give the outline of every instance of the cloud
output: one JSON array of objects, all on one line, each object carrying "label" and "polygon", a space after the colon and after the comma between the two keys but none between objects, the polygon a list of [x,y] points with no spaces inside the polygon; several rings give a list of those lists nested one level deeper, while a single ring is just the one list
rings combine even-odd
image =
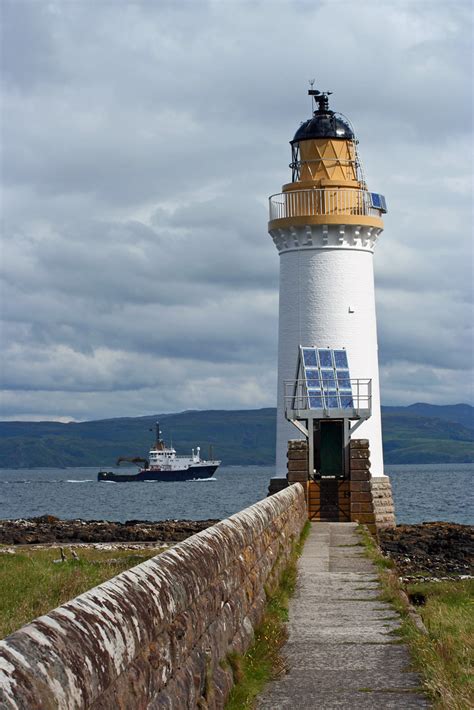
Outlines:
[{"label": "cloud", "polygon": [[472,114],[466,88],[470,86],[470,4],[392,3],[277,2],[188,2],[72,3],[4,1],[2,211],[3,417],[83,419],[195,408],[272,406],[275,402],[278,301],[278,255],[266,231],[267,198],[289,180],[289,140],[309,112],[305,81],[315,75],[319,86],[335,90],[331,105],[349,115],[360,139],[360,151],[369,185],[387,195],[390,212],[375,256],[382,396],[386,404],[409,403],[417,399],[439,402],[467,401],[472,335],[468,328],[472,298],[472,250],[470,236]]}]

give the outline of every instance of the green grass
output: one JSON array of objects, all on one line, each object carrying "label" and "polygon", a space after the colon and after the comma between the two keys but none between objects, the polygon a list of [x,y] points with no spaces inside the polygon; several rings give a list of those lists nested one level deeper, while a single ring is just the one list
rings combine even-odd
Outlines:
[{"label": "green grass", "polygon": [[362,534],[368,555],[378,567],[383,590],[382,599],[391,603],[401,614],[402,622],[398,637],[409,645],[414,666],[423,679],[423,688],[433,701],[434,708],[438,710],[468,710],[474,706],[474,580],[456,580],[410,584],[405,591],[409,595],[423,595],[425,604],[416,608],[427,630],[427,635],[420,631],[409,614],[410,607],[403,593],[392,561],[382,556],[371,536],[363,530]]},{"label": "green grass", "polygon": [[60,558],[60,548],[38,549],[30,549],[20,548],[15,555],[0,554],[0,638],[4,637],[40,615],[44,614],[87,590],[157,554],[157,550],[140,549],[136,551],[117,549],[107,551],[93,548],[75,548],[81,560],[75,562],[66,548],[67,561],[55,564],[53,560]]},{"label": "green grass", "polygon": [[417,608],[428,631],[428,636],[413,633],[410,629],[410,640],[415,663],[424,674],[426,687],[435,701],[436,707],[448,710],[466,710],[474,706],[474,579],[410,584],[407,589],[409,594],[423,594],[426,600],[424,605]]},{"label": "green grass", "polygon": [[253,707],[255,699],[268,681],[282,673],[285,669],[280,653],[281,649],[287,638],[286,623],[288,619],[288,603],[295,589],[297,574],[297,559],[301,554],[305,540],[310,530],[310,523],[306,522],[300,538],[295,545],[287,566],[282,575],[277,589],[271,594],[267,596],[267,605],[263,620],[255,631],[254,643],[244,655],[232,654],[228,656],[227,661],[232,670],[235,684],[226,705],[226,710],[249,710]]}]

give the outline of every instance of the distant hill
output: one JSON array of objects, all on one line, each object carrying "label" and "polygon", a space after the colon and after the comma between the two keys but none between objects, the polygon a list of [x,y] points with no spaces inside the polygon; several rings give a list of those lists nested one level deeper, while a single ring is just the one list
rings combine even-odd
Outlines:
[{"label": "distant hill", "polygon": [[400,407],[386,406],[382,408],[384,415],[399,414],[407,416],[419,416],[440,419],[458,423],[468,428],[474,429],[474,407],[467,404],[443,405],[435,405],[424,403],[416,403],[405,407]]},{"label": "distant hill", "polygon": [[[275,408],[255,410],[224,410],[192,411],[135,418],[127,417],[77,423],[41,422],[0,422],[0,468],[82,466],[112,466],[119,455],[145,455],[153,438],[154,423],[159,417],[166,441],[172,440],[179,453],[187,453],[194,447],[201,445],[203,455],[207,455],[208,444],[213,446],[215,455],[229,465],[271,465],[274,461],[275,439]],[[386,464],[409,463],[461,463],[474,462],[474,408],[465,404],[441,406],[420,403],[404,407],[382,407],[385,460]]]},{"label": "distant hill", "polygon": [[474,407],[467,404],[443,405],[435,405],[424,403],[417,403],[406,407],[382,407],[383,442],[385,463],[389,464],[428,463],[466,463],[474,461]]}]

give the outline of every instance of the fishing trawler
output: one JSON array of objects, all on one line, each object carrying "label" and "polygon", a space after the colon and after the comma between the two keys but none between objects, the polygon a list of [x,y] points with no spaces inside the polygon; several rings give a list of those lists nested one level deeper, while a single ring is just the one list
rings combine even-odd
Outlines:
[{"label": "fishing trawler", "polygon": [[172,446],[168,447],[162,439],[159,423],[156,422],[156,442],[150,450],[148,459],[137,457],[133,458],[121,457],[117,460],[117,466],[124,462],[136,464],[140,467],[136,474],[123,474],[100,470],[98,474],[98,481],[112,482],[155,481],[163,482],[168,481],[187,481],[211,478],[219,466],[221,462],[213,459],[203,460],[200,455],[200,447],[193,449],[190,457],[177,455],[176,451]]}]

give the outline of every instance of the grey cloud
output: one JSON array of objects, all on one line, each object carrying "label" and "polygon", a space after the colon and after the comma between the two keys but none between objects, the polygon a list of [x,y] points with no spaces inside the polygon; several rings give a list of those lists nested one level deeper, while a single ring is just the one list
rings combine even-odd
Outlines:
[{"label": "grey cloud", "polygon": [[278,255],[266,231],[267,196],[289,180],[290,138],[309,112],[305,81],[315,75],[319,86],[335,90],[331,105],[349,115],[360,139],[360,151],[370,188],[386,194],[390,210],[375,257],[383,401],[408,404],[415,398],[439,403],[467,399],[472,249],[469,236],[472,114],[466,95],[470,77],[469,4],[363,2],[334,13],[334,3],[269,2],[123,3],[42,3],[25,0],[7,4],[3,141],[4,145],[3,278],[4,416],[85,418],[209,407],[271,406],[275,401]]},{"label": "grey cloud", "polygon": [[26,2],[22,0],[3,0],[1,9],[2,31],[2,75],[5,81],[22,91],[35,90],[53,74],[61,74],[61,67],[58,61],[50,29],[52,17],[50,7],[45,3],[33,2]]}]

